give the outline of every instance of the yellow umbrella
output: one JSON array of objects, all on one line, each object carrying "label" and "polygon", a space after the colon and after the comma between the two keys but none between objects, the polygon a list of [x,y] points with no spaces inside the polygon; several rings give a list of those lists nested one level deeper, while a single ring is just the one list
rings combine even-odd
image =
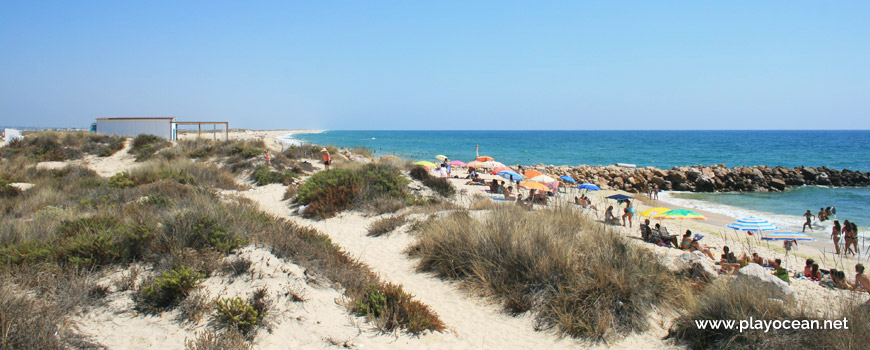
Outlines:
[{"label": "yellow umbrella", "polygon": [[418,165],[434,168],[438,167],[434,164],[430,162],[426,161],[419,161],[413,164]]},{"label": "yellow umbrella", "polygon": [[658,217],[662,214],[671,210],[671,209],[663,207],[658,207],[654,208],[648,209],[640,213],[639,215],[647,217]]},{"label": "yellow umbrella", "polygon": [[544,192],[551,190],[546,186],[538,182],[530,181],[525,181],[520,184],[521,187],[524,187],[529,189],[533,189],[541,191],[546,191]]}]

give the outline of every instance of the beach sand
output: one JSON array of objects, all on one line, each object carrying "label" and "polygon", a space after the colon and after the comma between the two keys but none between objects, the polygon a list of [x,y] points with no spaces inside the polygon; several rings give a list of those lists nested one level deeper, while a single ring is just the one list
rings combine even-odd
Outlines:
[{"label": "beach sand", "polygon": [[[283,151],[288,146],[280,137],[290,134],[320,133],[323,130],[299,129],[288,129],[286,130],[231,130],[228,134],[229,140],[263,140],[269,149],[275,152]],[[204,132],[200,135],[195,131],[189,131],[181,132],[178,133],[178,139],[194,139],[198,138],[224,140],[224,134],[219,132],[214,135],[210,132]]]},{"label": "beach sand", "polygon": [[[259,286],[268,286],[273,292],[292,288],[305,294],[307,302],[295,303],[276,293],[277,308],[270,318],[273,332],[259,332],[255,340],[255,348],[272,349],[299,347],[316,349],[341,347],[355,349],[469,349],[492,348],[508,349],[553,348],[663,349],[684,348],[663,339],[675,316],[659,312],[650,313],[650,330],[621,337],[610,343],[592,343],[566,337],[550,331],[535,331],[533,315],[528,313],[515,317],[505,313],[500,305],[429,273],[416,272],[416,261],[403,252],[417,239],[408,233],[408,224],[386,236],[372,237],[366,236],[368,224],[389,214],[369,217],[358,212],[345,212],[333,218],[317,221],[302,218],[288,201],[282,200],[286,186],[276,184],[258,187],[240,178],[247,190],[220,192],[227,200],[238,196],[253,200],[265,212],[323,232],[350,255],[366,264],[385,281],[399,284],[436,312],[448,327],[448,331],[414,336],[403,333],[382,334],[361,318],[349,314],[342,305],[344,297],[334,286],[312,280],[292,262],[276,258],[263,249],[250,246],[236,254],[253,259],[256,278],[227,279],[213,276],[205,284],[204,293],[210,298],[242,294]],[[112,348],[125,349],[156,347],[181,350],[186,339],[191,339],[206,327],[203,323],[179,325],[173,312],[153,317],[133,314],[129,292],[115,294],[108,306],[92,310],[77,318],[80,330]],[[720,214],[701,212],[709,218],[705,221],[662,222],[674,233],[687,229],[707,235],[701,242],[715,247],[713,251],[717,258],[723,245],[731,246],[736,254],[750,251],[747,235],[723,228],[735,219]],[[866,300],[866,294],[830,290],[807,280],[794,280],[792,284],[798,299],[807,309],[823,315],[830,310],[829,303],[836,298]],[[814,257],[824,268],[843,267],[854,277],[849,260],[836,261],[812,246],[802,244],[789,258],[789,267],[802,268],[804,257]],[[501,196],[483,192],[484,186],[467,185],[465,179],[450,179],[458,193],[450,199],[454,204],[466,207],[477,201]],[[86,164],[103,176],[135,166],[126,150],[101,161],[89,160]],[[632,227],[613,226],[633,242],[651,250],[664,260],[673,259],[685,252],[656,246],[639,240],[638,224],[644,219],[636,216]],[[583,210],[569,203],[575,193],[561,195],[551,204],[571,207],[599,220],[606,205],[616,205],[615,201],[603,199],[615,191],[598,191],[588,193],[599,211]],[[231,133],[230,138],[262,138],[272,150],[280,151],[282,134],[305,132],[298,130],[240,131]],[[768,258],[785,258],[780,244],[753,242],[753,250]],[[665,202],[639,198],[636,202],[637,213],[653,206],[677,207]],[[115,271],[104,278],[104,284],[118,277],[124,271]],[[457,169],[453,175],[465,176],[465,171]],[[412,214],[412,218],[425,218],[420,214]],[[487,179],[498,178],[487,174],[482,176]]]}]

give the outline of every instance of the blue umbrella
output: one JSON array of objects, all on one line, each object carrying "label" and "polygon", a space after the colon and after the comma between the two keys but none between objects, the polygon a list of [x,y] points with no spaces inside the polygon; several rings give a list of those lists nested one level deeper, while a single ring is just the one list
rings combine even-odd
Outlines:
[{"label": "blue umbrella", "polygon": [[589,183],[584,183],[582,184],[577,186],[577,188],[585,189],[593,191],[597,191],[601,189],[597,186],[593,184]]},{"label": "blue umbrella", "polygon": [[512,182],[517,181],[523,180],[523,176],[515,172],[505,170],[507,171],[502,171],[498,173],[498,175]]},{"label": "blue umbrella", "polygon": [[608,198],[606,199],[622,200],[629,199],[633,199],[633,197],[628,196],[620,194],[616,194],[605,198]]},{"label": "blue umbrella", "polygon": [[565,175],[566,176],[562,176],[559,178],[567,182],[572,183],[576,183],[576,182],[572,177]]},{"label": "blue umbrella", "polygon": [[803,233],[797,232],[775,232],[768,234],[761,239],[768,240],[786,240],[809,241],[815,241],[815,239]]},{"label": "blue umbrella", "polygon": [[731,228],[735,230],[748,231],[773,231],[777,229],[777,227],[766,220],[761,218],[751,216],[751,217],[740,218],[737,222],[725,226]]}]

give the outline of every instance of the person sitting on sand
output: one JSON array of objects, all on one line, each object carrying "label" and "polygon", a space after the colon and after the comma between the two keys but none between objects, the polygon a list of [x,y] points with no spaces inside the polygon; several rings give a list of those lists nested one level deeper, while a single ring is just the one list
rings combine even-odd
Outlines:
[{"label": "person sitting on sand", "polygon": [[672,246],[678,249],[680,248],[680,241],[678,235],[670,235],[665,227],[659,226],[661,225],[657,223],[655,226],[657,232],[659,236],[659,240],[667,246]]},{"label": "person sitting on sand", "polygon": [[689,251],[692,252],[696,251],[700,251],[712,260],[715,260],[709,248],[716,248],[709,246],[705,245],[701,245],[699,241],[703,236],[698,233],[692,241],[690,245]]},{"label": "person sitting on sand", "polygon": [[504,193],[503,193],[505,201],[506,200],[513,200],[516,198],[512,195],[512,191],[513,187],[512,186],[508,186],[508,187],[504,189]]},{"label": "person sitting on sand", "polygon": [[726,274],[736,274],[741,267],[736,256],[730,250],[729,246],[724,246],[720,261],[720,272]]},{"label": "person sitting on sand", "polygon": [[831,282],[835,288],[844,289],[849,289],[849,285],[845,275],[845,271],[833,269],[831,272]]},{"label": "person sitting on sand", "polygon": [[613,206],[611,205],[606,209],[605,214],[604,222],[608,224],[612,224],[617,225],[619,224],[619,219],[613,216]]},{"label": "person sitting on sand", "polygon": [[822,274],[817,263],[813,263],[811,266],[810,274],[806,276],[808,277],[807,278],[813,281],[820,281],[822,278]]},{"label": "person sitting on sand", "polygon": [[758,253],[752,253],[752,262],[757,264],[763,267],[770,267],[771,263],[770,259],[759,256]]},{"label": "person sitting on sand", "polygon": [[802,216],[806,217],[806,221],[803,225],[802,233],[806,231],[804,230],[808,227],[812,230],[813,230],[812,225],[812,218],[816,217],[813,215],[809,209],[808,209],[804,215]]},{"label": "person sitting on sand", "polygon": [[582,206],[581,204],[581,200],[580,197],[575,196],[574,200],[574,204]]},{"label": "person sitting on sand", "polygon": [[489,192],[492,193],[498,193],[499,185],[498,181],[494,179],[493,179],[490,184],[490,188]]},{"label": "person sitting on sand", "polygon": [[865,267],[860,263],[855,266],[856,273],[855,280],[854,284],[850,283],[850,289],[857,291],[865,291],[870,293],[870,278],[864,273]]},{"label": "person sitting on sand", "polygon": [[681,243],[680,245],[680,249],[685,250],[689,250],[693,241],[691,237],[692,236],[692,232],[688,229],[685,234],[682,237]]},{"label": "person sitting on sand", "polygon": [[[533,204],[531,201],[527,200],[523,200],[522,192],[518,192],[517,195],[516,200],[516,204],[523,208],[527,210],[532,210],[533,208]],[[530,190],[533,191],[535,190]],[[530,195],[531,197],[531,192]]]},{"label": "person sitting on sand", "polygon": [[800,273],[796,271],[794,275],[795,278],[802,276],[807,277],[811,275],[812,273],[812,265],[815,263],[813,259],[809,258],[805,260],[805,266],[802,272],[803,273]]}]

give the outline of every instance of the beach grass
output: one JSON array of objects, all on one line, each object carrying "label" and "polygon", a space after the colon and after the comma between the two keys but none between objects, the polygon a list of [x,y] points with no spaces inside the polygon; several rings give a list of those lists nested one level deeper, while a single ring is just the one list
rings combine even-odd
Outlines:
[{"label": "beach grass", "polygon": [[513,206],[502,206],[472,217],[467,211],[455,211],[418,228],[419,241],[407,251],[420,259],[418,270],[435,272],[442,277],[461,281],[469,288],[492,296],[501,302],[506,311],[514,315],[532,311],[541,330],[554,328],[567,335],[597,340],[605,339],[617,333],[638,332],[647,330],[649,312],[676,304],[688,292],[681,281],[658,262],[658,258],[650,252],[627,242],[625,238],[570,210],[557,208],[529,211]]},{"label": "beach grass", "polygon": [[[88,341],[63,326],[73,313],[99,304],[110,290],[94,283],[104,270],[132,266],[148,266],[147,272],[132,268],[119,283],[119,290],[134,290],[140,310],[161,311],[183,306],[194,315],[202,304],[186,298],[197,293],[199,281],[217,273],[227,261],[226,256],[244,245],[253,244],[264,248],[307,269],[310,274],[323,277],[337,284],[347,297],[345,304],[349,313],[358,313],[357,302],[364,300],[369,285],[387,292],[391,313],[365,315],[384,331],[405,330],[413,333],[444,330],[444,325],[429,308],[401,290],[382,281],[367,267],[345,253],[324,234],[266,214],[248,199],[219,195],[218,189],[241,189],[228,167],[212,162],[191,161],[185,157],[170,160],[156,155],[167,152],[185,153],[168,146],[134,169],[107,179],[84,167],[72,165],[52,170],[37,169],[35,163],[47,158],[26,153],[37,148],[7,153],[4,146],[3,165],[16,164],[21,167],[0,167],[0,179],[31,182],[35,187],[11,196],[0,196],[0,277],[3,292],[0,298],[0,340],[14,348],[58,348],[86,346]],[[394,179],[383,183],[383,176],[366,182],[369,187],[362,195],[376,197],[379,190],[403,192],[390,186],[402,184]],[[234,342],[235,337],[220,332],[207,334],[196,343]],[[224,149],[231,155],[225,158],[253,156],[254,152],[235,151],[248,145],[232,145],[230,141],[215,150]],[[68,137],[53,134],[43,138],[39,136],[29,137],[48,144]],[[81,154],[82,149],[65,149],[63,154]],[[380,174],[378,168],[363,168],[368,170]],[[43,336],[60,330],[57,336]],[[398,314],[411,316],[397,319]]]}]

